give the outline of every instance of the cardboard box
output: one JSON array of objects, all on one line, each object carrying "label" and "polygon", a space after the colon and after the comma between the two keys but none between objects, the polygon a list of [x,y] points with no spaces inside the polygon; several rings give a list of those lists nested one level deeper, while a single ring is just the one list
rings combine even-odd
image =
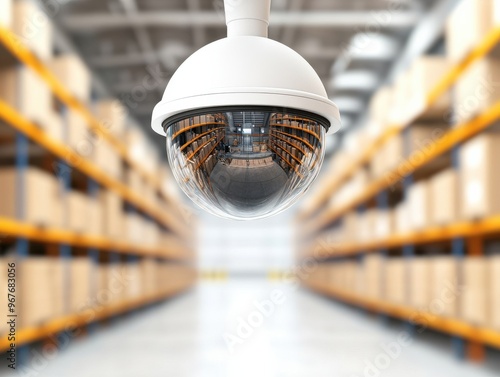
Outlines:
[{"label": "cardboard box", "polygon": [[403,258],[387,258],[385,264],[384,281],[385,279],[384,290],[384,298],[391,302],[401,304],[407,301],[407,261]]},{"label": "cardboard box", "polygon": [[491,314],[490,312],[491,325],[490,327],[500,331],[500,255],[495,255],[490,257],[488,262],[489,270],[488,274],[490,278],[489,286],[491,287],[490,292],[490,296],[488,300],[491,304]]},{"label": "cardboard box", "polygon": [[106,140],[101,139],[95,144],[94,156],[94,160],[95,164],[99,166],[104,172],[108,174],[112,177],[119,180],[122,178],[123,171],[121,158],[116,151]]},{"label": "cardboard box", "polygon": [[433,119],[442,120],[448,114],[451,107],[451,96],[449,91],[445,93],[433,104],[427,108],[427,96],[450,69],[451,65],[447,58],[438,56],[421,56],[412,63],[409,73],[409,91],[410,115],[418,115],[418,119]]},{"label": "cardboard box", "polygon": [[121,263],[111,263],[107,264],[101,265],[98,268],[98,274],[99,288],[97,294],[97,304],[100,306],[107,306],[119,303],[119,302],[123,301],[126,296],[127,284],[128,282],[125,268],[123,267]]},{"label": "cardboard box", "polygon": [[460,195],[461,213],[464,218],[470,220],[484,217],[500,213],[500,197],[498,194],[500,191],[500,177],[497,173],[497,162],[500,161],[500,134],[495,134],[485,133],[475,137],[464,144],[460,150],[460,168],[461,166],[460,180],[462,189]]},{"label": "cardboard box", "polygon": [[394,214],[394,220],[396,233],[401,234],[407,233],[413,230],[411,218],[409,209],[409,205],[405,202],[401,202],[395,207]]},{"label": "cardboard box", "polygon": [[416,308],[425,311],[429,311],[432,294],[431,289],[432,284],[431,279],[431,259],[427,257],[414,257],[410,259],[409,266],[409,303]]},{"label": "cardboard box", "polygon": [[141,272],[142,283],[141,284],[143,288],[143,293],[147,296],[154,295],[158,293],[158,288],[156,282],[157,278],[158,270],[157,262],[155,260],[147,258],[143,258],[139,263]]},{"label": "cardboard box", "polygon": [[0,2],[0,26],[8,28],[11,28],[12,22],[12,0],[2,0],[2,2]]},{"label": "cardboard box", "polygon": [[411,92],[411,85],[410,74],[409,70],[406,70],[397,77],[393,86],[393,95],[392,105],[389,110],[389,114],[388,119],[389,123],[393,125],[401,125],[407,122],[409,114],[409,110],[412,104],[410,100]]},{"label": "cardboard box", "polygon": [[127,278],[125,297],[127,299],[135,299],[143,295],[144,295],[142,283],[141,269],[139,263],[126,263],[124,267]]},{"label": "cardboard box", "polygon": [[98,102],[95,106],[95,115],[98,120],[106,130],[115,136],[121,139],[124,137],[126,120],[127,116],[127,111],[120,101],[116,100],[104,100]]},{"label": "cardboard box", "polygon": [[80,57],[75,54],[64,54],[51,58],[48,64],[48,67],[56,77],[64,86],[73,95],[82,102],[86,103],[89,101],[91,90],[91,77],[90,73]]},{"label": "cardboard box", "polygon": [[75,258],[71,258],[69,262],[70,274],[70,287],[71,293],[69,299],[69,309],[70,313],[76,313],[83,312],[93,306],[91,298],[92,298],[92,291],[91,287],[93,265],[92,261],[88,258],[82,257],[77,257]]},{"label": "cardboard box", "polygon": [[411,228],[415,230],[425,229],[431,222],[431,212],[432,212],[430,196],[431,195],[430,186],[427,181],[421,181],[413,184],[408,191],[408,203],[409,215],[411,223]]},{"label": "cardboard box", "polygon": [[65,275],[69,267],[68,263],[65,259],[58,257],[48,257],[49,261],[49,270],[48,274],[50,294],[51,298],[49,303],[52,311],[50,319],[60,318],[67,314],[69,310],[69,306],[66,297],[67,291],[67,287],[65,283]]},{"label": "cardboard box", "polygon": [[87,195],[77,191],[72,190],[66,194],[68,209],[68,228],[72,231],[85,234],[88,233],[89,225],[89,198]]},{"label": "cardboard box", "polygon": [[446,225],[458,221],[460,214],[459,192],[460,186],[457,172],[453,169],[447,169],[433,176],[429,183],[430,189],[431,225]]},{"label": "cardboard box", "polygon": [[66,112],[66,137],[69,146],[75,150],[82,157],[89,159],[93,156],[98,141],[89,128],[84,118],[78,113],[70,109]]},{"label": "cardboard box", "polygon": [[118,196],[115,192],[108,190],[101,191],[100,197],[101,205],[103,209],[104,224],[104,235],[113,239],[120,239],[125,236],[124,225],[124,221],[123,202],[120,196]]},{"label": "cardboard box", "polygon": [[496,0],[462,0],[453,11],[448,20],[446,28],[447,53],[452,62],[457,62],[461,60],[477,46],[498,23],[495,19],[495,8],[498,7]]},{"label": "cardboard box", "polygon": [[49,258],[41,257],[27,257],[16,261],[17,270],[16,273],[16,300],[16,313],[18,316],[18,329],[22,328],[39,326],[45,323],[53,317],[53,301],[51,295],[53,293],[50,278],[51,271]]},{"label": "cardboard box", "polygon": [[490,322],[490,307],[491,303],[489,300],[491,287],[489,283],[490,281],[488,265],[488,258],[482,257],[468,257],[461,260],[463,283],[463,291],[460,297],[460,316],[465,320],[475,325],[487,327]]},{"label": "cardboard box", "polygon": [[137,213],[130,212],[125,215],[126,232],[128,241],[132,243],[136,243],[140,244],[144,242],[144,231],[145,227],[143,218]]},{"label": "cardboard box", "polygon": [[100,236],[104,235],[104,210],[98,198],[91,198],[89,197],[87,201],[88,211],[88,231],[91,235]]},{"label": "cardboard box", "polygon": [[54,111],[47,113],[47,123],[44,128],[48,136],[53,139],[61,143],[65,142],[64,134],[65,134],[64,126],[62,117]]},{"label": "cardboard box", "polygon": [[500,99],[500,89],[497,83],[500,82],[500,59],[489,58],[485,58],[476,62],[463,73],[456,83],[454,95],[455,116],[454,123],[458,125],[468,121],[476,116],[481,114],[496,104]]},{"label": "cardboard box", "polygon": [[363,266],[364,271],[366,276],[366,296],[371,298],[378,299],[382,298],[383,290],[383,283],[382,278],[385,274],[384,265],[384,260],[385,258],[379,255],[372,254],[364,257]]},{"label": "cardboard box", "polygon": [[9,67],[0,69],[0,98],[19,112],[22,116],[43,129],[45,129],[51,120],[50,116],[52,109],[52,95],[49,88],[40,76],[33,70],[28,67],[22,65],[18,67]]},{"label": "cardboard box", "polygon": [[[18,173],[17,169],[8,167],[9,168],[0,168],[0,185],[2,193],[2,200],[0,200],[0,216],[4,216],[28,223],[43,226],[54,226],[59,224],[60,220],[53,211],[53,207],[55,202],[55,195],[57,184],[56,178],[50,174],[42,170],[30,167],[25,170],[24,177],[24,188],[22,191],[18,186]],[[18,203],[22,203],[22,213],[18,212]]]},{"label": "cardboard box", "polygon": [[387,238],[392,235],[395,231],[394,216],[394,211],[387,209],[389,210],[377,210],[375,226],[374,238],[383,239]]},{"label": "cardboard box", "polygon": [[437,315],[448,317],[458,317],[458,312],[459,302],[461,294],[458,278],[458,259],[452,256],[440,256],[431,258],[431,280],[432,284],[431,293],[431,299],[429,305],[429,311]]},{"label": "cardboard box", "polygon": [[389,86],[384,86],[378,90],[372,97],[369,110],[370,112],[370,116],[379,127],[377,133],[381,134],[389,124],[388,123],[388,114],[391,108],[393,99],[393,89]]},{"label": "cardboard box", "polygon": [[16,0],[13,4],[12,30],[17,36],[22,43],[43,61],[47,61],[52,56],[53,30],[52,24],[50,20],[42,10],[41,10],[34,1],[26,0]]}]

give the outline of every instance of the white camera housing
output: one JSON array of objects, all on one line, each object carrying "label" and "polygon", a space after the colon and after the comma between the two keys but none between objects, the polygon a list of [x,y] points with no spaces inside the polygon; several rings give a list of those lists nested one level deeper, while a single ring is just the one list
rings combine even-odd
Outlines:
[{"label": "white camera housing", "polygon": [[[219,110],[255,108],[282,109],[292,112],[310,114],[320,119],[326,134],[332,134],[340,128],[340,115],[337,106],[329,99],[320,78],[308,62],[297,53],[285,45],[267,38],[270,12],[270,0],[225,0],[226,23],[228,30],[228,37],[209,44],[192,54],[178,69],[169,81],[162,99],[154,108],[152,118],[152,127],[155,132],[168,137],[166,130],[173,124],[188,115],[202,113],[207,109],[215,109]],[[192,193],[187,192],[183,182],[179,182],[184,191],[192,198]],[[212,212],[225,217],[223,210]],[[320,143],[321,155],[325,147]],[[201,206],[209,210],[212,205]],[[242,217],[253,218],[258,216]],[[229,216],[235,218],[240,216]]]}]

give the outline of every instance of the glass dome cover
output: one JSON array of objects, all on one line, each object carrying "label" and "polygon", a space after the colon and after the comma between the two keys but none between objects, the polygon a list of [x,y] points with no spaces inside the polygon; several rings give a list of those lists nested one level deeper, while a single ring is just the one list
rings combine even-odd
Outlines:
[{"label": "glass dome cover", "polygon": [[201,208],[217,216],[235,219],[255,219],[270,216],[280,212],[292,205],[307,189],[316,177],[323,162],[325,135],[329,127],[329,121],[318,115],[299,110],[267,107],[242,106],[222,109],[205,109],[201,112],[186,112],[166,120],[163,124],[166,135],[167,151],[169,162],[175,178],[184,192]]}]

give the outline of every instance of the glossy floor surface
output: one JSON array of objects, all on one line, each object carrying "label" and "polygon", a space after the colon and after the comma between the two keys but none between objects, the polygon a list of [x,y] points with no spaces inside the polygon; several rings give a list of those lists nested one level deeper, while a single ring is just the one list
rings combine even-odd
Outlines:
[{"label": "glossy floor surface", "polygon": [[90,337],[79,337],[50,356],[34,358],[26,367],[41,377],[224,377],[278,377],[365,377],[440,377],[444,376],[465,377],[499,376],[500,366],[499,353],[490,351],[487,364],[477,365],[457,360],[452,355],[450,337],[426,331],[413,340],[408,338],[403,325],[399,322],[391,322],[345,306],[295,287],[292,283],[270,283],[263,279],[234,279],[227,282],[204,282],[187,294],[115,320],[106,326],[101,326]]}]

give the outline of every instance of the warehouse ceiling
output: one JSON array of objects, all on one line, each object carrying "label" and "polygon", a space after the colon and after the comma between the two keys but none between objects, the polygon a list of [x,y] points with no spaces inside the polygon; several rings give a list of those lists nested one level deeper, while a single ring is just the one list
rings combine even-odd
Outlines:
[{"label": "warehouse ceiling", "polygon": [[[163,151],[163,140],[153,137],[149,122],[154,105],[158,102],[170,77],[185,58],[202,46],[225,36],[226,32],[222,0],[65,0],[58,3],[40,0],[48,13],[80,53],[110,94],[122,100]],[[384,79],[413,28],[437,0],[273,0],[269,36],[293,48],[305,57],[316,70],[323,81],[331,98],[338,102],[344,121],[344,131],[349,130],[364,113],[369,97]]]}]

